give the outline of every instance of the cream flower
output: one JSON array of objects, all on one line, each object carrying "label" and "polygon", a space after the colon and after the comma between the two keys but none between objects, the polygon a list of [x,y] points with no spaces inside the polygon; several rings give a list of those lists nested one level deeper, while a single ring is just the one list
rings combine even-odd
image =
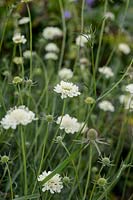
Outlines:
[{"label": "cream flower", "polygon": [[[23,54],[24,58],[29,59],[30,59],[31,55],[31,51],[29,50],[27,50],[23,52]],[[34,51],[32,51],[32,56],[35,56],[36,52]]]},{"label": "cream flower", "polygon": [[49,52],[53,52],[58,53],[59,51],[59,49],[55,43],[48,43],[45,48],[45,50]]},{"label": "cream flower", "polygon": [[110,12],[106,12],[104,15],[105,18],[108,19],[112,20],[112,22],[115,18],[115,17],[114,13]]},{"label": "cream flower", "polygon": [[12,39],[14,43],[18,44],[22,43],[25,44],[27,40],[26,40],[25,36],[20,34],[21,33],[15,33],[15,34]]},{"label": "cream flower", "polygon": [[68,97],[73,98],[71,97],[77,96],[81,94],[79,91],[79,90],[78,86],[77,86],[70,82],[61,81],[60,84],[56,84],[58,85],[54,87],[54,91],[57,93],[60,93],[61,94],[61,98],[63,99]]},{"label": "cream flower", "polygon": [[58,74],[59,74],[60,79],[64,80],[68,80],[72,78],[73,77],[73,73],[71,69],[66,68],[62,68],[59,72]]},{"label": "cream flower", "polygon": [[49,59],[53,60],[57,60],[58,58],[57,54],[53,53],[54,52],[50,52],[46,54],[45,53],[44,59],[49,60]]},{"label": "cream flower", "polygon": [[22,18],[18,21],[19,26],[20,25],[22,25],[27,23],[31,20],[30,19],[29,17],[24,17]]},{"label": "cream flower", "polygon": [[14,57],[13,60],[14,63],[18,65],[23,63],[23,58],[21,57]]},{"label": "cream flower", "polygon": [[126,87],[126,91],[133,95],[133,84],[128,84]]},{"label": "cream flower", "polygon": [[[49,190],[50,192],[50,193],[54,194],[55,193],[60,193],[63,187],[62,177],[58,174],[56,174],[44,184],[42,186],[42,191],[44,192]],[[39,174],[38,181],[43,181],[47,176],[51,174],[51,171],[46,172],[45,170],[40,176]]]},{"label": "cream flower", "polygon": [[98,69],[99,72],[105,76],[106,79],[107,77],[107,79],[114,76],[114,74],[111,68],[106,66],[103,67]]},{"label": "cream flower", "polygon": [[114,107],[110,101],[104,100],[105,101],[101,101],[98,105],[101,110],[106,111],[114,112],[115,108]]},{"label": "cream flower", "polygon": [[88,41],[88,35],[79,35],[76,39],[76,45],[81,46],[79,47],[84,47],[85,45]]},{"label": "cream flower", "polygon": [[76,118],[72,117],[67,114],[65,115],[62,117],[63,116],[58,117],[57,121],[55,122],[60,125],[60,129],[64,129],[66,133],[70,133],[75,134],[73,133],[78,132],[81,126],[81,125],[77,120]]},{"label": "cream flower", "polygon": [[59,37],[62,37],[63,34],[61,30],[57,27],[46,27],[43,31],[43,33],[42,34],[45,39],[49,39],[52,40]]},{"label": "cream flower", "polygon": [[20,124],[25,126],[26,125],[30,123],[34,120],[36,120],[35,115],[35,114],[26,107],[24,105],[20,105],[22,106],[12,108],[8,111],[4,118],[2,118],[1,122],[0,122],[4,129],[10,129],[8,128],[16,129],[17,125],[21,125]]},{"label": "cream flower", "polygon": [[119,51],[120,51],[125,54],[126,54],[126,55],[130,53],[130,51],[131,51],[129,46],[125,43],[120,43],[118,46]]},{"label": "cream flower", "polygon": [[132,95],[120,95],[119,100],[121,104],[124,104],[124,107],[125,109],[131,111],[129,112],[133,111],[133,99]]}]

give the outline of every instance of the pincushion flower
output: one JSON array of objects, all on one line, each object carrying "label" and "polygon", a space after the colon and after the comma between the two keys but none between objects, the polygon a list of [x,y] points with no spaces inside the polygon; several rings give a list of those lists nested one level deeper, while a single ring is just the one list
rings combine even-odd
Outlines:
[{"label": "pincushion flower", "polygon": [[60,125],[60,129],[62,130],[63,128],[67,134],[68,133],[75,134],[73,133],[78,132],[81,127],[81,125],[76,118],[72,117],[67,114],[66,115],[58,117],[57,121],[55,122]]},{"label": "pincushion flower", "polygon": [[57,27],[46,27],[43,31],[43,33],[42,34],[45,39],[52,40],[59,37],[62,37],[63,33],[62,34],[62,30],[61,30]]},{"label": "pincushion flower", "polygon": [[[63,187],[62,177],[58,174],[56,174],[44,184],[42,186],[42,191],[44,192],[49,190],[50,192],[50,193],[54,194],[55,193],[60,193]],[[45,170],[41,175],[38,176],[38,181],[43,181],[50,173],[51,175],[51,171],[46,172]]]},{"label": "pincushion flower", "polygon": [[126,55],[130,53],[130,51],[131,51],[129,46],[125,43],[120,43],[118,46],[119,51],[120,51],[125,54],[126,54]]},{"label": "pincushion flower", "polygon": [[15,34],[12,39],[15,44],[21,44],[19,43],[25,44],[27,40],[26,40],[25,36],[20,34],[21,33],[15,33]]},{"label": "pincushion flower", "polygon": [[22,25],[27,23],[31,20],[30,19],[29,17],[24,17],[22,18],[18,21],[19,26],[20,25]]},{"label": "pincushion flower", "polygon": [[8,111],[4,118],[2,118],[1,122],[0,122],[3,128],[6,129],[12,128],[13,129],[17,129],[15,128],[19,125],[24,125],[24,126],[30,123],[34,120],[36,120],[35,115],[35,113],[34,113],[28,109],[28,108],[23,105],[20,105],[22,106],[12,108]]},{"label": "pincushion flower", "polygon": [[79,47],[84,47],[85,45],[88,41],[88,35],[79,35],[76,39],[76,45],[81,46]]},{"label": "pincushion flower", "polygon": [[133,95],[133,84],[128,84],[126,87],[126,91]]},{"label": "pincushion flower", "polygon": [[46,53],[44,57],[44,59],[49,60],[57,60],[58,58],[57,54],[56,54],[52,52],[48,52],[50,53]]},{"label": "pincushion flower", "polygon": [[115,17],[114,13],[110,12],[106,12],[104,15],[105,18],[108,19],[112,20],[112,22],[115,18]]},{"label": "pincushion flower", "polygon": [[121,104],[124,104],[124,107],[127,111],[128,109],[131,113],[133,110],[133,99],[132,95],[128,94],[130,95],[120,95],[119,100]]},{"label": "pincushion flower", "polygon": [[73,73],[71,69],[66,68],[62,68],[59,72],[58,74],[59,74],[60,79],[64,80],[68,80],[72,78],[73,77]]},{"label": "pincushion flower", "polygon": [[106,77],[104,78],[108,78],[107,79],[114,76],[114,74],[111,68],[106,66],[104,66],[98,69],[98,71]]},{"label": "pincushion flower", "polygon": [[45,50],[49,52],[53,52],[58,53],[59,51],[59,49],[55,43],[48,43],[45,48]]},{"label": "pincushion flower", "polygon": [[68,97],[73,98],[71,97],[77,96],[81,94],[79,91],[79,90],[78,86],[77,86],[70,82],[61,81],[60,84],[56,84],[58,85],[54,87],[54,91],[57,93],[61,94],[61,98],[63,99]]},{"label": "pincushion flower", "polygon": [[114,112],[115,108],[114,107],[110,101],[104,100],[105,101],[101,101],[98,105],[101,110],[106,111]]}]

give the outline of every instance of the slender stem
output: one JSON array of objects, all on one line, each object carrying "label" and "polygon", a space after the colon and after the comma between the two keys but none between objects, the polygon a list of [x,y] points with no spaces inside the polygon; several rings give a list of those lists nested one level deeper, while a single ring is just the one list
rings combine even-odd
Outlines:
[{"label": "slender stem", "polygon": [[64,12],[62,0],[59,0],[59,4],[61,13],[62,20],[63,32],[63,37],[61,51],[59,63],[58,67],[58,71],[59,71],[62,65],[64,54],[65,49],[66,35],[66,25],[65,21]]},{"label": "slender stem", "polygon": [[90,143],[90,149],[89,156],[88,169],[88,173],[87,180],[84,193],[83,200],[87,199],[86,198],[86,194],[87,194],[88,187],[90,180],[91,171],[92,161],[92,146]]},{"label": "slender stem", "polygon": [[93,82],[94,94],[96,98],[96,84],[95,71],[94,58],[93,46],[92,48],[91,46],[91,52],[92,64],[93,78]]},{"label": "slender stem", "polygon": [[32,70],[33,72],[32,67],[32,23],[30,9],[28,3],[26,3],[26,7],[27,7],[28,14],[30,21],[29,25],[31,26],[29,26],[30,32],[30,79],[32,79]]},{"label": "slender stem", "polygon": [[[102,24],[101,30],[99,38],[99,42],[98,47],[96,58],[95,67],[95,69],[96,71],[99,63],[99,61],[101,48],[103,36],[105,26],[106,18],[104,18]],[[107,10],[107,8],[108,0],[105,0],[104,11],[105,14]]]},{"label": "slender stem", "polygon": [[[22,78],[24,78],[24,69],[23,60],[21,65],[22,69],[22,73],[21,71],[22,75]],[[19,43],[19,49],[20,57],[23,58],[22,53],[21,43],[20,45]]]},{"label": "slender stem", "polygon": [[6,165],[8,173],[10,184],[11,196],[11,200],[13,200],[13,193],[12,180],[9,167],[7,162]]},{"label": "slender stem", "polygon": [[[77,170],[73,159],[71,159],[72,164],[75,171],[76,180],[77,180],[80,194],[81,198],[82,198],[83,195],[81,189],[79,179]],[[71,155],[65,144],[62,142],[62,145],[66,151],[69,157]]]},{"label": "slender stem", "polygon": [[[44,156],[46,144],[48,136],[48,125],[47,123],[46,133],[44,138],[42,150],[42,154],[40,163],[39,168],[37,173],[37,177],[40,173],[42,168],[42,166],[44,162]],[[36,180],[33,188],[32,195],[34,193],[37,182]]]},{"label": "slender stem", "polygon": [[81,33],[83,33],[84,27],[84,10],[85,4],[85,0],[82,0],[81,13]]},{"label": "slender stem", "polygon": [[22,126],[21,127],[21,140],[22,152],[23,160],[24,174],[24,194],[27,195],[27,174],[26,159],[25,145],[25,141],[24,132]]},{"label": "slender stem", "polygon": [[112,89],[110,89],[98,98],[97,101],[101,100],[102,99],[114,90],[121,82],[125,77],[126,76],[128,71],[132,65],[133,61],[133,60],[132,58],[131,62],[127,68],[127,69],[123,75],[111,88]]}]

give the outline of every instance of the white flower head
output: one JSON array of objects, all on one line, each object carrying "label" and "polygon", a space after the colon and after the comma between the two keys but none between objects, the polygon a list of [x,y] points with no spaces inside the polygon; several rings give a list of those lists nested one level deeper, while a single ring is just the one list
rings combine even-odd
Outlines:
[{"label": "white flower head", "polygon": [[10,129],[8,128],[16,129],[17,125],[21,125],[20,124],[25,126],[26,125],[30,123],[34,120],[36,120],[35,115],[35,113],[34,113],[28,109],[28,108],[23,105],[20,105],[22,106],[12,108],[8,111],[4,118],[2,118],[1,122],[0,122],[4,129]]},{"label": "white flower head", "polygon": [[[50,192],[50,193],[54,194],[55,193],[60,193],[63,187],[62,177],[58,174],[56,174],[44,184],[42,186],[42,191],[44,192],[49,190]],[[51,174],[51,171],[46,172],[45,170],[40,176],[39,174],[38,181],[43,181],[47,176]]]},{"label": "white flower head", "polygon": [[29,17],[25,17],[21,18],[18,22],[19,25],[21,25],[29,23],[30,19]]},{"label": "white flower head", "polygon": [[56,54],[52,52],[48,52],[50,53],[46,53],[44,57],[44,59],[49,60],[57,60],[58,58],[57,54]]},{"label": "white flower head", "polygon": [[127,85],[125,90],[128,92],[133,95],[133,84],[129,84]]},{"label": "white flower head", "polygon": [[98,71],[106,77],[104,78],[108,78],[107,79],[114,76],[114,74],[111,68],[107,66],[104,66],[98,69]]},{"label": "white flower head", "polygon": [[60,93],[61,94],[61,98],[63,99],[68,97],[73,98],[71,97],[77,96],[81,94],[79,91],[79,90],[78,86],[77,86],[70,82],[61,81],[60,84],[56,84],[58,85],[54,87],[54,91],[57,93]]},{"label": "white flower head", "polygon": [[76,45],[81,46],[79,47],[84,47],[87,42],[88,44],[88,35],[79,35],[76,39]]},{"label": "white flower head", "polygon": [[64,80],[68,80],[72,78],[73,77],[73,73],[71,69],[66,68],[62,68],[59,72],[59,75],[60,79]]},{"label": "white flower head", "polygon": [[[30,59],[31,55],[31,51],[29,50],[27,50],[23,52],[23,55],[25,59]],[[32,51],[32,56],[35,56],[36,52],[34,51]]]},{"label": "white flower head", "polygon": [[21,0],[22,3],[27,3],[32,1],[34,0]]},{"label": "white flower head", "polygon": [[120,43],[118,46],[119,51],[120,51],[125,54],[126,54],[126,55],[130,53],[130,51],[131,51],[129,46],[125,43]]},{"label": "white flower head", "polygon": [[25,36],[20,34],[21,33],[15,33],[12,39],[15,44],[21,44],[19,43],[25,44],[27,40],[26,40]]},{"label": "white flower head", "polygon": [[98,105],[98,106],[101,110],[106,111],[114,112],[115,110],[115,109],[111,102],[106,100],[101,101]]},{"label": "white flower head", "polygon": [[48,43],[45,48],[45,50],[49,52],[53,52],[58,53],[59,51],[59,49],[55,43]]},{"label": "white flower head", "polygon": [[45,39],[52,40],[56,38],[62,37],[63,33],[62,34],[62,30],[61,30],[57,27],[46,27],[43,31],[43,33],[42,34]]},{"label": "white flower head", "polygon": [[114,13],[110,12],[106,12],[104,15],[105,18],[108,19],[112,20],[112,22],[115,18],[115,17]]},{"label": "white flower head", "polygon": [[64,129],[66,133],[68,133],[75,134],[73,133],[78,132],[81,126],[81,125],[77,120],[76,118],[72,117],[67,114],[65,115],[62,117],[63,116],[58,117],[58,118],[56,122],[56,123],[60,125],[60,129]]},{"label": "white flower head", "polygon": [[121,104],[124,104],[124,107],[127,111],[128,109],[131,113],[133,110],[133,99],[132,95],[128,94],[130,95],[120,95],[119,100]]}]

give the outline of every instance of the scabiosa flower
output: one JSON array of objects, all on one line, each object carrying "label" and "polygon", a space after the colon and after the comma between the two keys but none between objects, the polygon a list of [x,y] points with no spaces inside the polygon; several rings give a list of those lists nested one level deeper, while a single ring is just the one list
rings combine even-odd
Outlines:
[{"label": "scabiosa flower", "polygon": [[99,67],[98,71],[105,76],[106,80],[107,79],[114,76],[114,74],[111,68],[106,66],[104,66],[100,68]]},{"label": "scabiosa flower", "polygon": [[[27,50],[23,52],[23,57],[26,59],[30,59],[31,55],[31,51],[29,50]],[[32,56],[35,56],[36,52],[34,51],[32,51]]]},{"label": "scabiosa flower", "polygon": [[62,34],[62,30],[61,30],[57,27],[46,27],[43,31],[43,33],[42,34],[45,39],[52,40],[56,38],[62,37],[63,33]]},{"label": "scabiosa flower", "polygon": [[61,98],[63,99],[68,97],[73,98],[71,97],[77,96],[81,94],[79,91],[79,90],[78,86],[77,86],[70,82],[61,81],[60,84],[56,84],[58,85],[54,87],[54,91],[57,93],[60,93],[61,94]]},{"label": "scabiosa flower", "polygon": [[64,14],[65,19],[70,19],[71,17],[71,12],[67,10],[66,11],[65,9]]},{"label": "scabiosa flower", "polygon": [[30,20],[30,18],[28,17],[25,17],[21,18],[18,22],[19,25],[27,24]]},{"label": "scabiosa flower", "polygon": [[124,104],[124,107],[127,111],[128,109],[131,113],[133,110],[133,99],[132,95],[128,94],[130,95],[120,95],[119,100],[121,104]]},{"label": "scabiosa flower", "polygon": [[60,125],[60,129],[64,129],[66,133],[70,133],[75,134],[73,133],[78,132],[81,126],[80,127],[80,123],[78,123],[77,119],[68,115],[67,113],[66,115],[58,117],[57,121],[55,122]]},{"label": "scabiosa flower", "polygon": [[128,84],[126,87],[126,91],[133,95],[133,84]]},{"label": "scabiosa flower", "polygon": [[81,46],[79,47],[84,47],[87,42],[88,44],[88,35],[79,35],[76,39],[76,45]]},{"label": "scabiosa flower", "polygon": [[112,22],[115,18],[115,17],[114,13],[110,12],[106,12],[104,15],[105,18],[108,19],[112,20]]},{"label": "scabiosa flower", "polygon": [[21,33],[15,33],[15,34],[12,39],[15,44],[21,44],[19,43],[25,44],[27,40],[26,40],[25,36],[20,34]]},{"label": "scabiosa flower", "polygon": [[118,50],[127,55],[127,54],[131,53],[129,52],[131,51],[129,46],[125,43],[120,43],[118,46]]},{"label": "scabiosa flower", "polygon": [[10,129],[8,128],[16,129],[17,125],[24,125],[24,126],[30,123],[34,120],[36,120],[35,115],[35,114],[26,107],[24,105],[20,105],[22,106],[12,108],[8,111],[4,118],[2,118],[1,122],[0,122],[4,129]]},{"label": "scabiosa flower", "polygon": [[114,112],[115,108],[114,107],[110,101],[104,100],[105,101],[101,101],[98,105],[101,110],[106,111]]},{"label": "scabiosa flower", "polygon": [[49,60],[57,60],[58,58],[57,54],[53,53],[54,52],[50,52],[46,54],[45,53],[44,59]]},{"label": "scabiosa flower", "polygon": [[[50,193],[54,194],[55,193],[60,193],[63,187],[62,177],[58,174],[56,174],[44,184],[42,186],[42,191],[44,192],[49,190],[50,192]],[[51,174],[51,171],[46,172],[45,170],[40,176],[39,174],[38,181],[43,181],[47,176]]]},{"label": "scabiosa flower", "polygon": [[48,43],[45,48],[45,50],[49,52],[53,52],[58,53],[59,51],[59,49],[55,43]]},{"label": "scabiosa flower", "polygon": [[62,68],[59,72],[58,74],[59,74],[60,79],[64,80],[68,80],[72,78],[73,77],[73,73],[71,69],[66,68]]}]

